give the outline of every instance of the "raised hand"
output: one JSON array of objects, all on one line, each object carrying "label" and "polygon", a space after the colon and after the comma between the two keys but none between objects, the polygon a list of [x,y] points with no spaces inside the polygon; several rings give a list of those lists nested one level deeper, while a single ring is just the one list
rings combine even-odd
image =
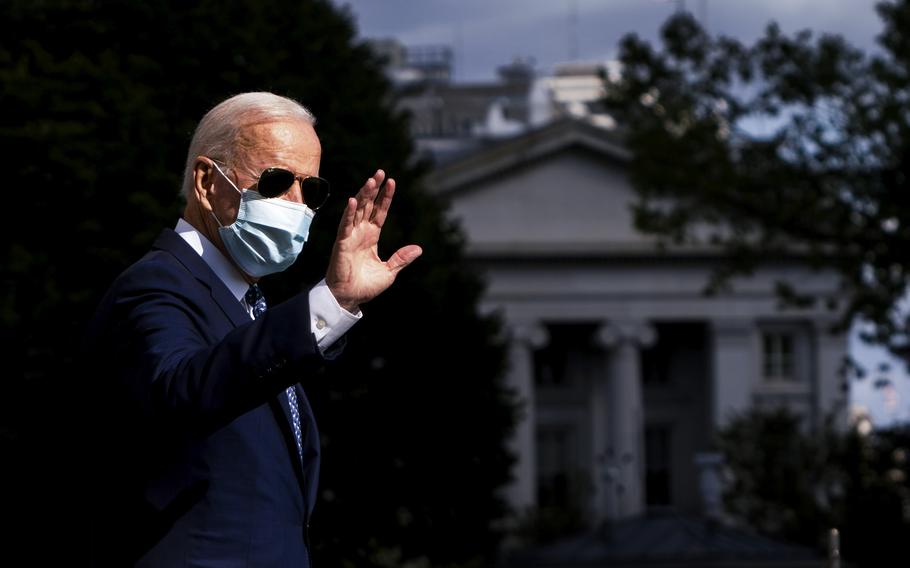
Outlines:
[{"label": "raised hand", "polygon": [[394,195],[395,181],[389,178],[381,192],[379,191],[386,174],[380,169],[364,184],[355,197],[349,198],[341,219],[326,274],[326,283],[341,306],[351,312],[357,311],[360,304],[368,301],[387,289],[393,282],[398,272],[422,254],[422,249],[417,245],[411,244],[401,248],[383,262],[378,255],[378,240]]}]

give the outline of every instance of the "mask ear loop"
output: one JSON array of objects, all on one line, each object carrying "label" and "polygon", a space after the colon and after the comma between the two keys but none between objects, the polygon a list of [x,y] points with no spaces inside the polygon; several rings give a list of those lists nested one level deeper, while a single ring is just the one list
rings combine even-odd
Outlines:
[{"label": "mask ear loop", "polygon": [[[215,168],[221,175],[242,197],[243,193],[236,185],[220,168],[216,162],[212,159],[212,163]],[[215,214],[213,208],[210,212],[213,217],[221,228],[226,227],[220,221]]]},{"label": "mask ear loop", "polygon": [[217,171],[221,174],[224,178],[241,196],[243,192],[239,189],[236,185],[220,168],[216,162],[212,159],[212,163]]}]

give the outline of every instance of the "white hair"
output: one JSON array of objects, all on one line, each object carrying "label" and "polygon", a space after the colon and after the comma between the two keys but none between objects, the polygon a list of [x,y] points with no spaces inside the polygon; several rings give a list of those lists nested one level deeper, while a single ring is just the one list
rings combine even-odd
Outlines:
[{"label": "white hair", "polygon": [[251,127],[272,122],[290,120],[301,120],[312,125],[316,122],[314,115],[306,108],[294,100],[267,92],[250,92],[236,95],[223,101],[206,113],[197,126],[189,147],[183,181],[181,195],[188,201],[193,193],[195,184],[194,173],[194,163],[197,156],[205,156],[234,168],[245,167],[246,150],[250,142],[246,135],[247,130]]}]

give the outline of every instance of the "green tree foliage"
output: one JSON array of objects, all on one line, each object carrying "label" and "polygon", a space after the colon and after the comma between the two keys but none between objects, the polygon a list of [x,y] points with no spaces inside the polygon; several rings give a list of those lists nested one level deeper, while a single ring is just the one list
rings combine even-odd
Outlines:
[{"label": "green tree foliage", "polygon": [[852,566],[867,567],[889,566],[903,554],[904,545],[910,537],[910,484],[908,480],[908,457],[910,453],[910,430],[906,427],[877,431],[865,437],[854,430],[846,432],[828,427],[810,431],[793,415],[785,411],[767,412],[754,410],[732,420],[718,435],[719,447],[725,457],[731,480],[725,492],[725,508],[735,518],[770,536],[825,550],[827,532],[836,527],[841,534],[841,553]]},{"label": "green tree foliage", "polygon": [[[879,51],[868,56],[836,36],[814,37],[808,30],[787,37],[773,22],[751,47],[729,38],[709,36],[688,13],[674,16],[662,28],[662,46],[657,48],[631,34],[621,42],[622,78],[609,86],[608,104],[626,128],[627,145],[632,152],[631,177],[641,197],[635,216],[641,229],[661,235],[666,243],[702,241],[722,246],[731,259],[714,284],[723,283],[728,275],[750,271],[761,259],[799,256],[817,266],[836,270],[844,277],[844,324],[859,315],[874,324],[869,336],[890,346],[895,352],[910,356],[910,314],[896,312],[895,303],[906,291],[910,269],[910,194],[906,172],[910,171],[910,101],[907,88],[910,71],[910,0],[879,2],[877,9],[884,22]],[[781,295],[789,301],[838,303],[839,298],[806,298],[781,284]],[[703,227],[712,229],[706,239]]]},{"label": "green tree foliage", "polygon": [[44,542],[51,533],[59,545],[40,552],[71,559],[81,539],[79,514],[70,498],[79,492],[80,449],[72,428],[79,423],[78,384],[92,378],[73,376],[81,330],[113,277],[142,254],[163,226],[173,226],[182,208],[178,195],[187,146],[195,124],[212,105],[239,91],[268,90],[298,99],[314,111],[323,145],[322,175],[332,182],[333,198],[316,218],[302,259],[286,274],[263,282],[272,304],[321,278],[343,202],[380,166],[398,180],[399,189],[381,245],[383,256],[410,241],[423,245],[424,257],[403,273],[393,289],[364,308],[365,318],[352,332],[344,361],[307,381],[324,437],[322,496],[314,517],[313,537],[317,562],[329,566],[397,565],[414,560],[425,566],[481,561],[493,553],[498,537],[490,525],[506,511],[495,490],[507,481],[510,459],[502,444],[513,423],[514,403],[501,384],[504,357],[497,320],[475,315],[483,285],[462,258],[463,241],[456,227],[446,222],[441,204],[418,187],[422,168],[412,162],[405,118],[391,111],[389,86],[368,48],[356,42],[350,15],[336,10],[327,0],[263,0],[248,3],[172,0],[10,0],[0,4],[0,136],[8,204],[7,235],[0,247],[0,330],[5,363],[0,400],[4,500],[34,538],[19,543]]},{"label": "green tree foliage", "polygon": [[825,431],[817,437],[806,436],[800,430],[799,418],[783,410],[768,413],[753,410],[733,420],[719,434],[719,446],[725,457],[732,479],[725,496],[725,507],[729,512],[763,533],[815,546],[819,538],[827,528],[838,526],[829,507],[840,498],[844,483],[843,475],[837,469],[844,450],[835,432]]}]

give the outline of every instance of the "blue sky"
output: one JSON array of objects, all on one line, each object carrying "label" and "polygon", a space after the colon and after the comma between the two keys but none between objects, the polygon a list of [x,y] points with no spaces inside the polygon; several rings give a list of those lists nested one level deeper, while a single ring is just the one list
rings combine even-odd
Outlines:
[{"label": "blue sky", "polygon": [[853,380],[851,384],[851,401],[868,409],[875,425],[881,427],[910,422],[910,377],[904,363],[893,358],[882,348],[866,344],[859,339],[858,334],[852,333],[850,339],[850,351],[857,360],[865,364],[867,375],[863,380]]},{"label": "blue sky", "polygon": [[662,23],[681,3],[694,13],[711,32],[750,41],[760,35],[769,21],[777,21],[786,33],[808,28],[820,32],[840,34],[859,47],[871,49],[882,24],[874,10],[874,0],[421,0],[332,0],[337,5],[350,7],[362,37],[395,37],[408,45],[445,44],[455,49],[455,76],[459,81],[493,79],[497,66],[511,62],[515,57],[533,58],[542,72],[577,53],[579,59],[608,59],[615,55],[618,42],[623,35],[633,32],[647,39],[655,39]]},{"label": "blue sky", "polygon": [[[545,73],[556,64],[570,59],[605,60],[615,57],[619,40],[628,32],[654,41],[664,20],[682,5],[693,12],[710,32],[750,42],[762,34],[769,22],[776,21],[787,34],[807,28],[817,34],[830,33],[841,35],[854,45],[868,51],[876,49],[875,38],[881,30],[881,21],[874,9],[876,0],[334,0],[335,4],[350,9],[362,38],[396,38],[406,45],[449,45],[455,53],[455,80],[460,81],[483,81],[495,79],[497,67],[519,58],[532,58],[539,73]],[[861,344],[854,335],[850,342],[851,352],[871,371],[865,380],[851,382],[851,402],[868,407],[877,427],[910,420],[910,381],[902,364],[891,359],[882,350]],[[874,387],[877,379],[888,379],[885,388]]]}]

